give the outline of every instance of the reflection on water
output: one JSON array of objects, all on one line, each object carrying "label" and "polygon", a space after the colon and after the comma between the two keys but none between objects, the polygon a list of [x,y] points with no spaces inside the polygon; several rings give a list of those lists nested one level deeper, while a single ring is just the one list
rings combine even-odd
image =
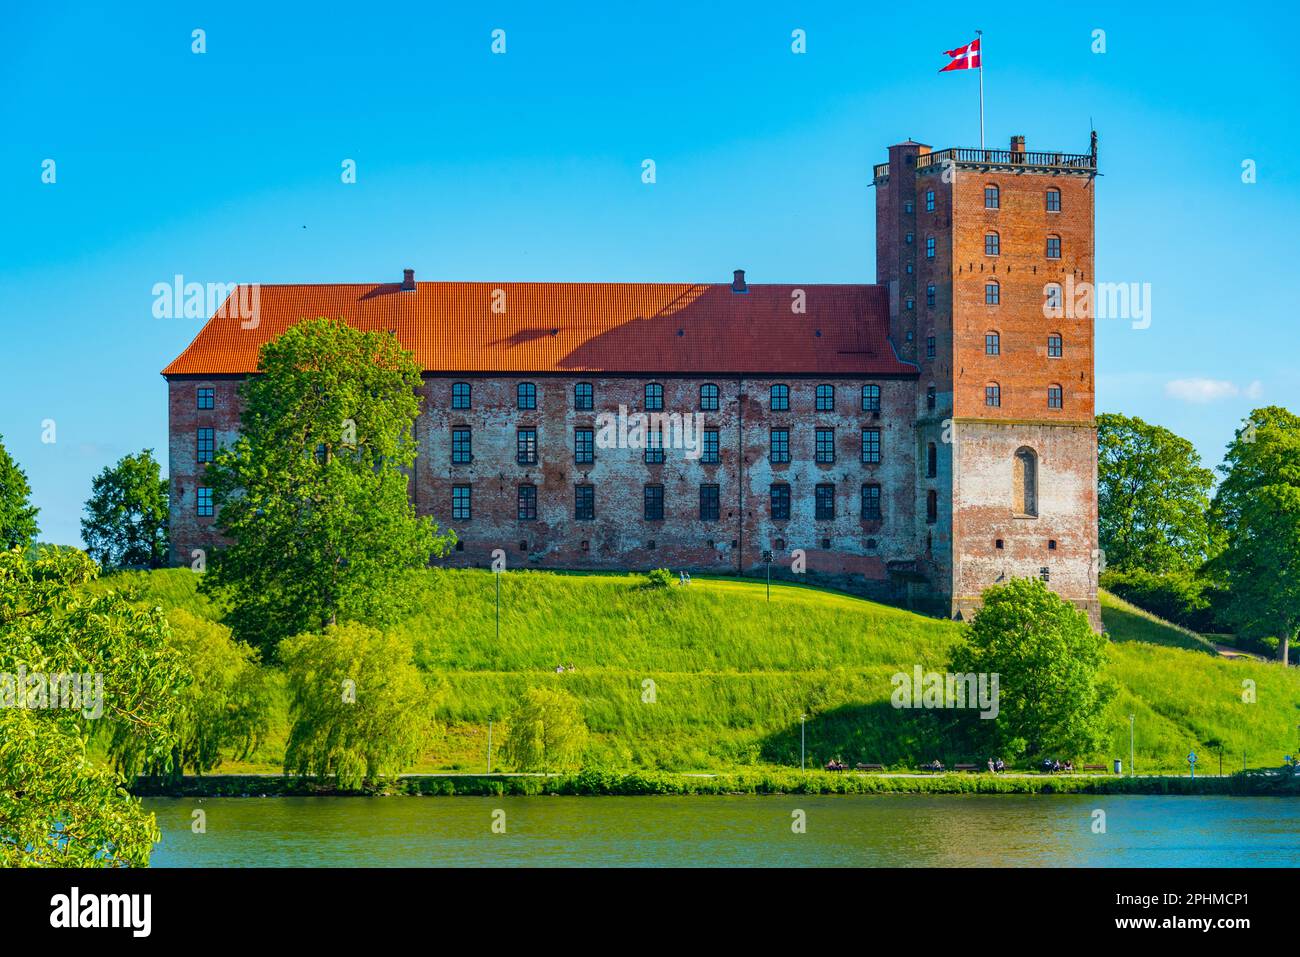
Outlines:
[{"label": "reflection on water", "polygon": [[[156,814],[164,837],[153,854],[153,866],[1086,866],[1300,866],[1300,799],[1208,797],[916,795],[793,796],[619,797],[148,799],[144,804]],[[206,834],[191,833],[191,811],[205,810]],[[505,811],[506,834],[492,832],[493,811]],[[806,833],[792,832],[795,809],[806,813]],[[1105,811],[1105,833],[1094,833],[1095,810]]]}]

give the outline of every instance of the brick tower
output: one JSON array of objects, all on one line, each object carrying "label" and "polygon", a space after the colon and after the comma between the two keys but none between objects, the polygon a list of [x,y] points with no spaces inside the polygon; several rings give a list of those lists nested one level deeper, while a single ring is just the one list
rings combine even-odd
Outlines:
[{"label": "brick tower", "polygon": [[1089,614],[1095,628],[1100,626],[1097,585],[1096,433],[1094,419],[1094,341],[1091,298],[1079,298],[1080,284],[1094,283],[1094,206],[1096,135],[1087,154],[1026,152],[1024,136],[1012,137],[1010,150],[952,149],[937,151],[911,140],[889,147],[888,162],[874,167],[877,207],[877,282],[890,288],[890,332],[902,359],[917,365],[916,534],[925,594],[943,612],[968,619],[985,587],[1017,577],[1038,577]]}]

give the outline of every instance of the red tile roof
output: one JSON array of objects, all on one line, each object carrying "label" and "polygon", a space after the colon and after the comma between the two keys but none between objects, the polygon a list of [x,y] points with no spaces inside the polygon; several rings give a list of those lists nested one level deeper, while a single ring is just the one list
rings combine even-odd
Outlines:
[{"label": "red tile roof", "polygon": [[[878,285],[750,285],[746,293],[733,292],[730,284],[420,282],[410,291],[397,284],[259,285],[255,326],[237,315],[232,304],[210,319],[183,353],[163,370],[163,375],[214,375],[255,372],[260,347],[303,318],[341,318],[358,329],[391,329],[427,372],[483,373],[750,373],[915,375],[916,368],[899,360],[888,340],[888,293]],[[792,292],[805,290],[806,314],[791,312]],[[496,290],[504,291],[504,312],[492,311]]]}]

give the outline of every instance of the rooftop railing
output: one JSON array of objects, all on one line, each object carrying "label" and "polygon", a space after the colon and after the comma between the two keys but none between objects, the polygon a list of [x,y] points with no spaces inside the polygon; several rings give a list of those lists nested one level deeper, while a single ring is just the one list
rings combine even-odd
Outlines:
[{"label": "rooftop railing", "polygon": [[1096,157],[1093,153],[1077,154],[1049,152],[1033,152],[968,148],[951,148],[918,155],[916,159],[916,168],[922,169],[950,161],[962,165],[1001,166],[1016,166],[1052,169],[1081,170],[1096,170]]}]

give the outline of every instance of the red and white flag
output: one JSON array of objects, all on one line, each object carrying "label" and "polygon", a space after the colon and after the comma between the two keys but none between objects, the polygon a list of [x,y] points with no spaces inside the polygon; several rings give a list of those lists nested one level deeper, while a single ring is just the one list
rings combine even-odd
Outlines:
[{"label": "red and white flag", "polygon": [[966,45],[944,52],[953,60],[948,64],[938,72],[981,68],[981,39],[978,37]]}]

